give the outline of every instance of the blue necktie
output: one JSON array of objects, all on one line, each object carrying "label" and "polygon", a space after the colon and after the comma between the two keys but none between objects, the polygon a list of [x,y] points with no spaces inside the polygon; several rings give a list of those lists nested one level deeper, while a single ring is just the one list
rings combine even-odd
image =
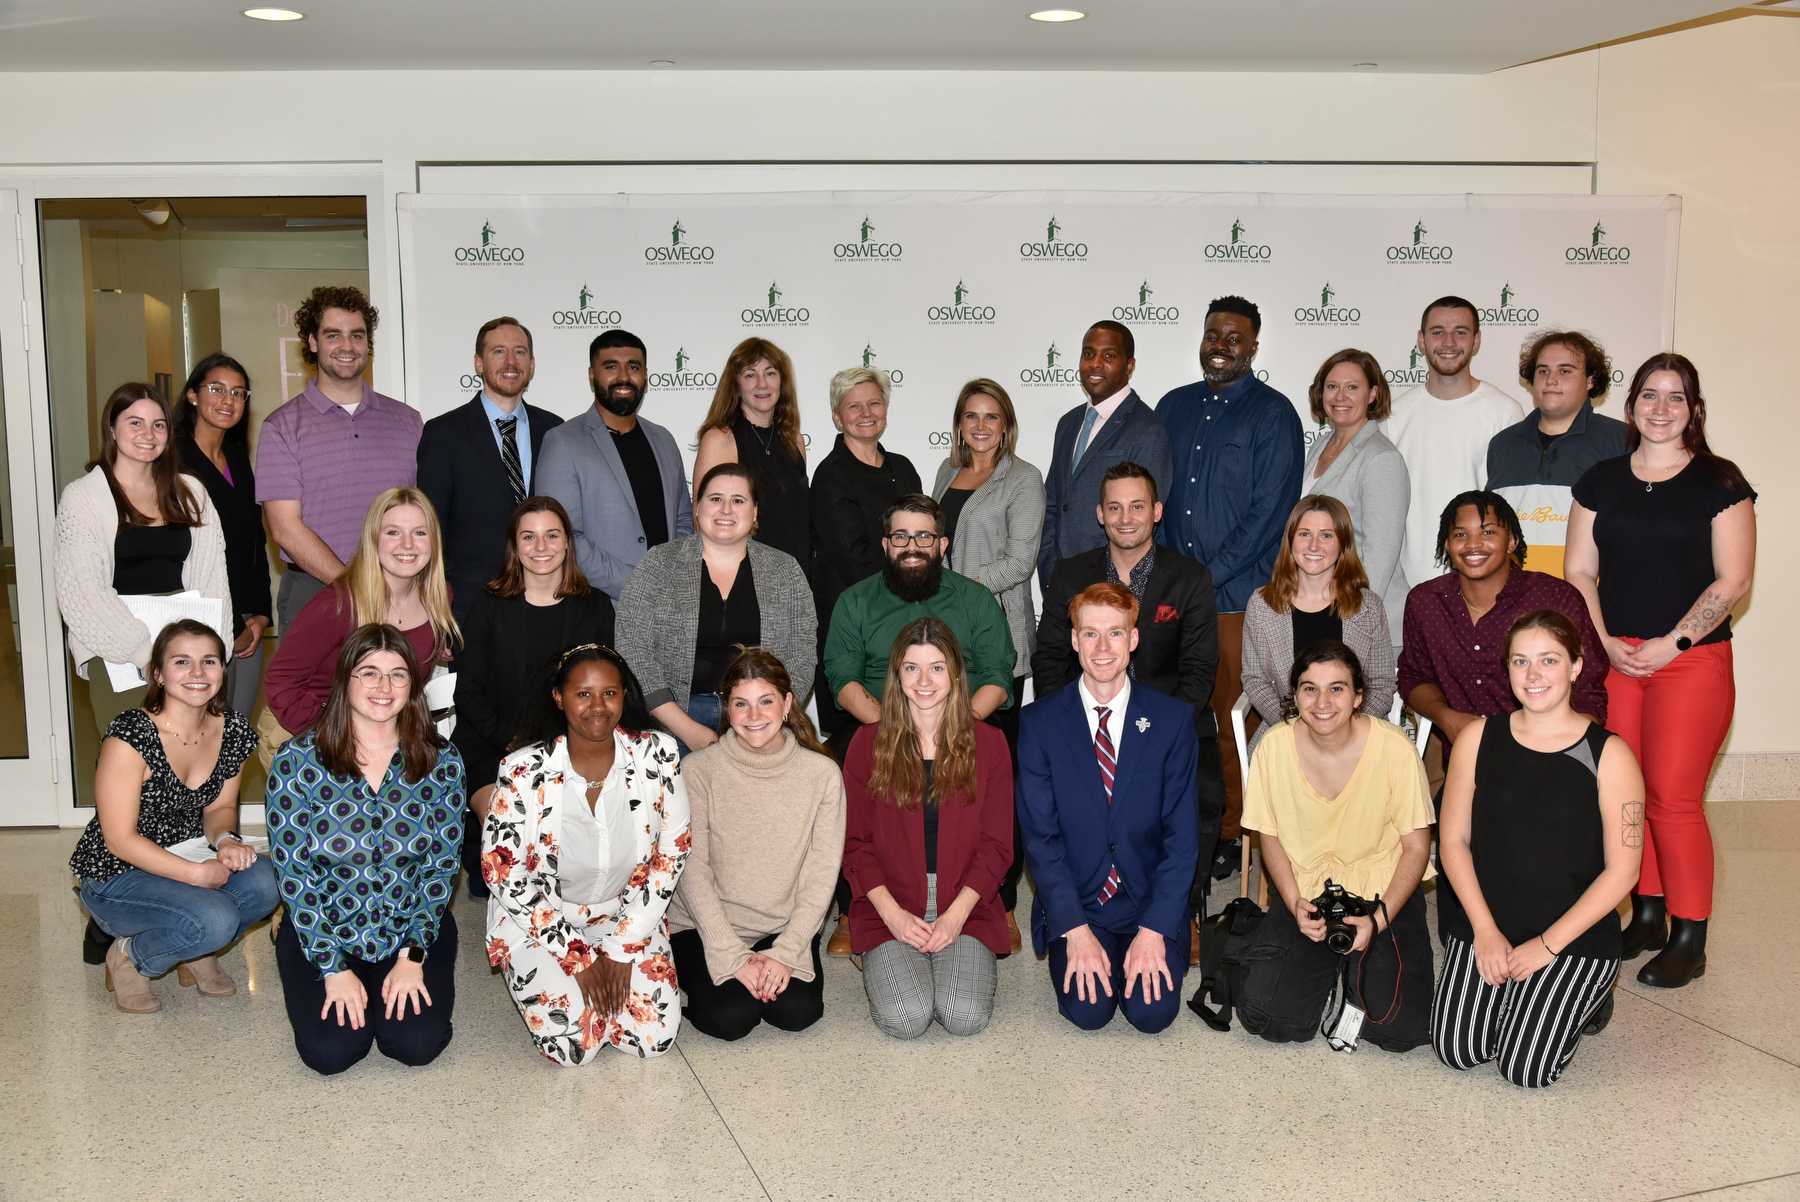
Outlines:
[{"label": "blue necktie", "polygon": [[1098,411],[1096,406],[1090,403],[1081,428],[1075,448],[1071,466],[1078,465],[1086,451],[1093,431],[1098,421],[1097,415]]}]

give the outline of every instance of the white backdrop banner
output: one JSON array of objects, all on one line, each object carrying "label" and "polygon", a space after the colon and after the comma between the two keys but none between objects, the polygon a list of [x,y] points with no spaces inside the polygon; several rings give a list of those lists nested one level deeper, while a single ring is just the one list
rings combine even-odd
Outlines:
[{"label": "white backdrop banner", "polygon": [[485,320],[508,313],[533,331],[538,367],[529,400],[568,417],[588,406],[587,345],[603,329],[622,325],[647,343],[651,378],[643,415],[673,430],[689,459],[726,355],[746,336],[769,337],[793,358],[812,464],[833,445],[827,382],[836,370],[865,363],[889,371],[895,386],[886,446],[911,458],[928,488],[945,453],[955,394],[972,377],[992,377],[1008,391],[1021,421],[1020,456],[1047,469],[1056,417],[1083,401],[1075,375],[1082,335],[1095,319],[1116,318],[1135,332],[1135,388],[1148,403],[1199,376],[1197,352],[1208,302],[1228,293],[1250,298],[1263,312],[1257,373],[1293,400],[1310,431],[1305,392],[1324,357],[1350,345],[1374,354],[1397,393],[1425,378],[1414,338],[1425,303],[1455,293],[1479,306],[1484,344],[1473,370],[1530,406],[1517,377],[1517,350],[1530,331],[1553,326],[1588,330],[1611,353],[1621,385],[1644,358],[1671,345],[1680,202],[1678,197],[1219,195],[1215,194],[885,192],[660,196],[399,196],[407,400],[430,417],[468,400],[480,385],[472,370],[474,333]]}]

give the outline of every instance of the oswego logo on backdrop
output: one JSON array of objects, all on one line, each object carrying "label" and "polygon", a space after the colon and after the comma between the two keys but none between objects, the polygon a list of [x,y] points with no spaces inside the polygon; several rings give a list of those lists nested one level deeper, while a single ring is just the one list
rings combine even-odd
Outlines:
[{"label": "oswego logo on backdrop", "polygon": [[1063,227],[1053,214],[1047,221],[1045,239],[1040,242],[1024,242],[1020,244],[1020,259],[1030,261],[1085,261],[1089,252],[1086,242],[1073,242],[1062,239]]},{"label": "oswego logo on backdrop", "polygon": [[1536,326],[1539,322],[1539,310],[1535,308],[1517,307],[1512,304],[1517,295],[1508,281],[1500,290],[1498,307],[1480,309],[1480,322],[1484,325],[1507,326]]},{"label": "oswego logo on backdrop", "polygon": [[1149,302],[1154,292],[1146,280],[1137,287],[1137,304],[1117,306],[1112,310],[1112,316],[1115,320],[1140,324],[1174,325],[1179,323],[1180,311],[1178,307],[1153,305]]},{"label": "oswego logo on backdrop", "polygon": [[695,358],[680,347],[674,355],[674,371],[650,373],[648,383],[651,388],[664,391],[696,391],[713,392],[718,386],[718,376],[716,372],[691,371],[687,370]]},{"label": "oswego logo on backdrop", "polygon": [[1606,241],[1608,234],[1600,220],[1596,220],[1589,234],[1588,246],[1569,246],[1565,251],[1565,262],[1570,264],[1589,265],[1620,265],[1630,263],[1631,247],[1609,245]]},{"label": "oswego logo on backdrop", "polygon": [[866,214],[859,227],[859,240],[855,242],[841,242],[834,245],[833,254],[838,261],[891,262],[901,261],[903,248],[901,243],[876,241],[872,236],[876,228]]},{"label": "oswego logo on backdrop", "polygon": [[1297,325],[1308,326],[1354,326],[1360,323],[1360,309],[1333,304],[1339,295],[1327,281],[1321,288],[1319,304],[1315,307],[1299,307],[1294,310],[1294,320]]},{"label": "oswego logo on backdrop", "polygon": [[771,282],[766,291],[766,307],[743,309],[741,315],[742,323],[747,326],[804,326],[810,322],[810,310],[804,307],[781,306],[779,302],[784,294],[776,282]]},{"label": "oswego logo on backdrop", "polygon": [[577,295],[578,306],[573,309],[554,310],[551,314],[551,324],[554,329],[577,329],[582,330],[615,327],[623,324],[621,312],[615,309],[608,309],[594,306],[594,292],[584,283]]},{"label": "oswego logo on backdrop", "polygon": [[525,260],[524,248],[503,245],[496,240],[496,230],[489,221],[484,221],[479,233],[479,245],[457,247],[454,251],[455,262],[465,265],[522,265]]},{"label": "oswego logo on backdrop", "polygon": [[1390,386],[1409,386],[1422,384],[1426,381],[1427,371],[1423,364],[1423,355],[1415,344],[1408,349],[1406,368],[1383,369],[1383,375]]},{"label": "oswego logo on backdrop", "polygon": [[861,365],[865,368],[878,368],[885,371],[889,375],[890,383],[895,387],[900,387],[904,381],[905,375],[903,370],[891,367],[885,367],[877,363],[878,355],[874,350],[871,343],[866,343],[861,353]]},{"label": "oswego logo on backdrop", "polygon": [[935,325],[958,324],[994,324],[996,313],[994,306],[972,305],[965,303],[971,292],[960,279],[952,290],[953,304],[947,306],[939,305],[929,306],[927,312],[928,322]]},{"label": "oswego logo on backdrop", "polygon": [[1207,244],[1204,248],[1204,257],[1211,262],[1269,263],[1272,259],[1272,248],[1268,245],[1249,241],[1246,236],[1247,229],[1239,217],[1234,219],[1229,232],[1229,242]]},{"label": "oswego logo on backdrop", "polygon": [[1065,386],[1078,384],[1079,374],[1075,368],[1061,365],[1066,354],[1053,343],[1048,346],[1044,356],[1044,366],[1022,368],[1019,373],[1020,384],[1027,386]]},{"label": "oswego logo on backdrop", "polygon": [[1417,220],[1412,228],[1410,245],[1390,246],[1386,249],[1386,258],[1389,263],[1398,264],[1416,263],[1427,264],[1447,264],[1452,261],[1454,252],[1451,246],[1428,243],[1425,239],[1429,231],[1421,220]]},{"label": "oswego logo on backdrop", "polygon": [[714,260],[714,248],[709,245],[697,245],[688,241],[688,232],[678,218],[671,227],[670,242],[666,245],[653,245],[644,248],[644,258],[648,264],[711,264]]}]

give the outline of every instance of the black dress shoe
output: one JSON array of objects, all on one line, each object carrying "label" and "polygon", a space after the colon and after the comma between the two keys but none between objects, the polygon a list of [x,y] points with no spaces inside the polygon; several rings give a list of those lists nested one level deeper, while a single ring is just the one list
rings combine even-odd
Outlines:
[{"label": "black dress shoe", "polygon": [[1632,894],[1632,917],[1622,934],[1622,961],[1634,960],[1645,951],[1660,950],[1665,947],[1668,937],[1668,924],[1664,896]]},{"label": "black dress shoe", "polygon": [[1676,917],[1671,919],[1671,928],[1666,947],[1639,971],[1637,979],[1641,984],[1661,988],[1680,988],[1704,974],[1706,969],[1705,951],[1707,920],[1693,920]]},{"label": "black dress shoe", "polygon": [[83,946],[83,960],[87,965],[98,966],[105,964],[107,952],[115,939],[102,930],[92,918],[89,918],[84,935]]},{"label": "black dress shoe", "polygon": [[1587,1036],[1595,1036],[1604,1031],[1612,1019],[1614,1011],[1614,995],[1610,990],[1607,997],[1582,1029],[1582,1035]]},{"label": "black dress shoe", "polygon": [[1224,880],[1241,868],[1242,843],[1241,839],[1220,839],[1211,866],[1211,877],[1216,880]]}]

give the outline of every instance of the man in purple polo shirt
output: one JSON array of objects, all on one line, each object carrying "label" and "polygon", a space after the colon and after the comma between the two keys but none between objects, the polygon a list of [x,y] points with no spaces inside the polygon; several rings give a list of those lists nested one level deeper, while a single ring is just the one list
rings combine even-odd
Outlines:
[{"label": "man in purple polo shirt", "polygon": [[363,379],[379,314],[360,290],[350,286],[317,287],[293,316],[305,362],[319,370],[305,390],[265,418],[260,432],[256,466],[257,492],[285,565],[277,597],[277,616],[283,633],[304,603],[340,574],[356,552],[366,511],[376,495],[387,489],[416,483],[416,451],[423,425],[420,413],[405,404],[375,392]]}]

